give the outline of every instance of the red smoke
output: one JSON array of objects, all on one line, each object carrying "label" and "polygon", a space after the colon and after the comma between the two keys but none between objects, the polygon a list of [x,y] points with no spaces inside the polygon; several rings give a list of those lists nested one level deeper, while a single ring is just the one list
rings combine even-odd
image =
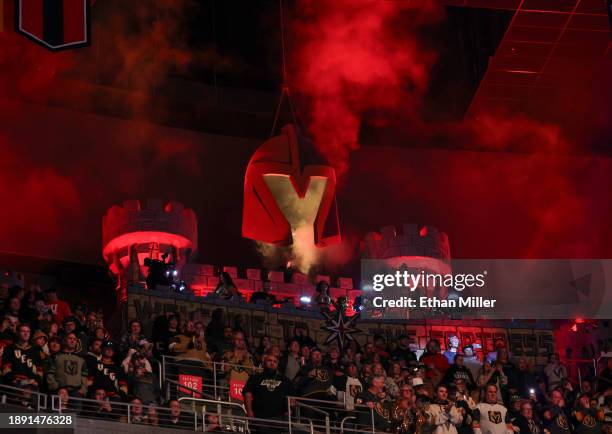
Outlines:
[{"label": "red smoke", "polygon": [[320,149],[341,176],[347,169],[348,153],[356,148],[362,119],[368,114],[391,114],[396,117],[398,111],[404,116],[414,112],[427,88],[429,70],[436,58],[435,54],[423,48],[415,34],[426,25],[438,20],[442,10],[435,1],[416,2],[360,0],[338,0],[322,2],[313,0],[299,0],[297,18],[292,24],[297,46],[290,49],[292,67],[289,81],[305,99],[308,127]]}]

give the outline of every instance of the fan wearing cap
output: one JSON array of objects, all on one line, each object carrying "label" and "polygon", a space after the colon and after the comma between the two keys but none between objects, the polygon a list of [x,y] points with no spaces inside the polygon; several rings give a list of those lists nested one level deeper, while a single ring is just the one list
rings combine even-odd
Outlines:
[{"label": "fan wearing cap", "polygon": [[95,371],[89,375],[93,377],[92,387],[89,389],[93,391],[101,389],[106,391],[106,395],[109,399],[124,398],[127,394],[127,383],[124,377],[124,373],[120,366],[114,361],[115,351],[115,344],[111,341],[105,341],[102,346],[102,354],[100,359],[95,365]]},{"label": "fan wearing cap", "polygon": [[47,375],[47,383],[51,392],[55,392],[62,388],[66,388],[71,396],[85,397],[88,385],[87,378],[87,368],[85,359],[79,355],[76,348],[78,340],[74,332],[66,334],[63,340],[63,346],[61,351],[53,355],[49,363]]},{"label": "fan wearing cap", "polygon": [[15,343],[5,348],[2,359],[2,369],[4,376],[4,381],[11,386],[20,387],[27,387],[33,389],[37,389],[41,383],[43,373],[42,364],[39,350],[30,345],[30,327],[26,324],[20,324],[17,328],[17,337]]},{"label": "fan wearing cap", "polygon": [[427,387],[422,378],[418,377],[412,378],[412,387],[413,387],[418,405],[423,406],[428,404],[433,400],[429,394]]},{"label": "fan wearing cap", "polygon": [[311,350],[310,357],[310,361],[302,367],[298,373],[296,381],[301,392],[301,396],[308,397],[315,399],[329,399],[330,395],[330,386],[332,386],[333,372],[323,364],[323,359],[321,349],[316,347]]},{"label": "fan wearing cap", "polygon": [[83,354],[87,351],[88,345],[88,336],[83,332],[79,331],[79,320],[74,316],[70,315],[65,317],[63,321],[63,330],[60,334],[60,338],[71,333],[75,334],[77,338],[76,351],[78,353]]},{"label": "fan wearing cap", "polygon": [[477,405],[473,412],[474,419],[473,424],[474,434],[512,434],[513,432],[510,415],[506,407],[498,402],[498,392],[496,384],[488,384],[485,389],[485,400]]}]

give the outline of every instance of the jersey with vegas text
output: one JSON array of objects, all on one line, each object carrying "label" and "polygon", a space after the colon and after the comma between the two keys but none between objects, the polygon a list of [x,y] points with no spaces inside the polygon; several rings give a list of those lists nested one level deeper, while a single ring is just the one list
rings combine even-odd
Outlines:
[{"label": "jersey with vegas text", "polygon": [[24,347],[14,344],[4,349],[2,369],[7,382],[12,383],[22,380],[34,380],[39,384],[42,377],[42,362],[40,356],[40,350],[30,346]]}]

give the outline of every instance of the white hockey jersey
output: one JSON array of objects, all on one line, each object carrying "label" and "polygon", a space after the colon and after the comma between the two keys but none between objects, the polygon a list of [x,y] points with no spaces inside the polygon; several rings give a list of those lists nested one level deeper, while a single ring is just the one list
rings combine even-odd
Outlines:
[{"label": "white hockey jersey", "polygon": [[509,422],[507,408],[500,403],[490,404],[482,401],[481,403],[477,404],[473,412],[474,414],[474,434],[507,434],[514,433],[512,429],[508,427]]}]

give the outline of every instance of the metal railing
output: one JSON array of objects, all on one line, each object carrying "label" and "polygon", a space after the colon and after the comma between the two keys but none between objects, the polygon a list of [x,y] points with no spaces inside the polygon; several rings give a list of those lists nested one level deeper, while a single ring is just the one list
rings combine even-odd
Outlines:
[{"label": "metal railing", "polygon": [[51,406],[50,411],[61,413],[74,413],[83,418],[90,419],[156,426],[180,428],[194,430],[198,430],[198,414],[190,413],[182,409],[178,415],[173,415],[172,410],[167,407],[162,407],[137,403],[128,403],[106,400],[102,401],[76,397],[63,398],[58,395],[51,395]]},{"label": "metal railing", "polygon": [[38,412],[41,410],[47,409],[47,395],[39,392],[33,391],[27,388],[21,388],[5,385],[0,385],[0,402],[3,404],[15,405],[26,408],[30,408]]},{"label": "metal railing", "polygon": [[230,389],[226,369],[233,368],[246,371],[250,373],[260,372],[263,368],[220,362],[216,362],[210,361],[198,363],[194,361],[184,360],[178,360],[173,356],[162,355],[161,366],[160,384],[164,384],[168,380],[179,384],[181,388],[186,388],[180,381],[180,375],[188,375],[198,377],[201,383],[199,392],[217,399],[229,399]]},{"label": "metal railing", "polygon": [[[351,433],[377,432],[374,421],[374,414],[373,409],[365,405],[355,404],[349,411],[346,407],[344,401],[332,400],[326,400],[297,397],[288,397],[289,421],[291,428],[293,424],[303,424],[305,419],[308,423],[312,423],[314,428],[318,430],[324,430],[326,434],[353,432]],[[352,427],[347,427],[348,424],[352,424]]]}]

